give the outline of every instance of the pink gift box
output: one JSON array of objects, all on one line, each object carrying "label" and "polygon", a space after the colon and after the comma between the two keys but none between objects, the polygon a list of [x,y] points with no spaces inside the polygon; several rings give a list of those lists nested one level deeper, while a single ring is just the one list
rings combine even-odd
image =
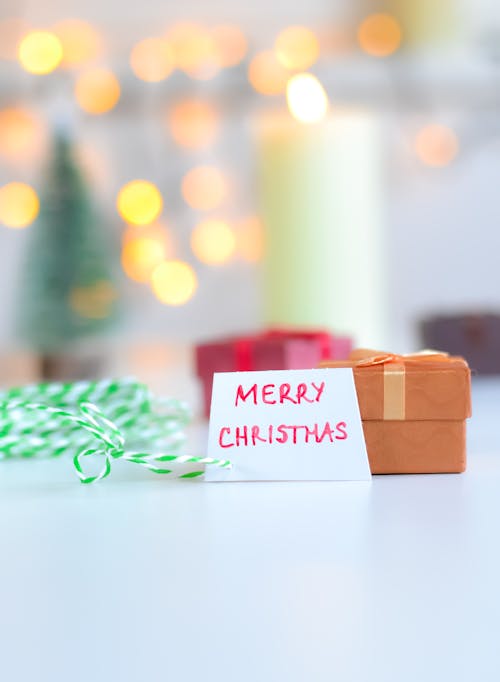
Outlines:
[{"label": "pink gift box", "polygon": [[303,369],[314,368],[323,360],[331,359],[340,360],[347,359],[352,349],[352,340],[348,337],[337,337],[324,330],[302,330],[274,329],[261,334],[251,336],[227,338],[222,340],[200,344],[196,348],[196,373],[202,382],[204,409],[205,416],[209,417],[214,372],[248,371],[290,369]]}]

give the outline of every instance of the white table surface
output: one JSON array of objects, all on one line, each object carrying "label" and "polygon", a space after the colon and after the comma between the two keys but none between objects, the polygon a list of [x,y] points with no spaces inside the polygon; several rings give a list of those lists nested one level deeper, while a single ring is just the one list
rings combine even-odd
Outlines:
[{"label": "white table surface", "polygon": [[469,469],[465,475],[375,477],[371,485],[356,483],[275,483],[209,484],[198,481],[168,481],[125,464],[99,485],[82,486],[73,478],[70,460],[0,463],[1,562],[0,567],[0,678],[1,682],[201,681],[240,682],[351,681],[411,682],[458,681],[499,682],[500,673],[500,439],[496,430],[499,422],[500,381],[483,380],[474,386],[475,417],[471,420]]}]

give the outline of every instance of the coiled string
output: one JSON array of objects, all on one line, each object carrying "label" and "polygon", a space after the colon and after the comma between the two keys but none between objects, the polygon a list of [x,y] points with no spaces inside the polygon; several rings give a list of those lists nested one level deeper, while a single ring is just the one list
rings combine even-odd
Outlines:
[{"label": "coiled string", "polygon": [[[132,379],[89,382],[36,384],[0,392],[0,459],[16,457],[24,458],[41,457],[49,458],[71,453],[76,472],[82,483],[88,484],[103,479],[110,474],[113,461],[121,459],[137,464],[157,474],[171,475],[181,478],[194,478],[203,475],[206,464],[230,469],[231,461],[183,455],[178,452],[185,443],[185,428],[191,417],[187,404],[173,399],[156,399],[146,386]],[[100,472],[91,475],[85,472],[84,463],[86,459],[102,461]],[[186,473],[172,468],[183,464],[201,465]]]}]

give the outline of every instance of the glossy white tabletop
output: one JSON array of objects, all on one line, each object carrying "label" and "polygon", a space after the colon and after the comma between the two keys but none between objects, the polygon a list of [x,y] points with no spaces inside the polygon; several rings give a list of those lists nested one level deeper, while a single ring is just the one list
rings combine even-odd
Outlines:
[{"label": "glossy white tabletop", "polygon": [[9,682],[150,682],[181,681],[259,682],[332,681],[428,682],[459,681],[498,682],[500,678],[500,446],[499,425],[500,381],[483,380],[475,385],[474,416],[471,422],[469,468],[465,475],[375,477],[371,485],[355,483],[256,483],[210,484],[199,481],[168,481],[128,465],[116,466],[111,477],[94,486],[81,486],[73,476],[71,460],[0,462],[1,563],[0,568],[0,679]]}]

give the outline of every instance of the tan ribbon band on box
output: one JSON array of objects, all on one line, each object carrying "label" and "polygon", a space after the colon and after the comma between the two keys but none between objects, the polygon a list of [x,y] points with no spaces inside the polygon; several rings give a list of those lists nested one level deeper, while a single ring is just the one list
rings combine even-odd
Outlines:
[{"label": "tan ribbon band on box", "polygon": [[[404,420],[406,413],[406,364],[431,360],[446,360],[451,359],[447,353],[425,350],[418,353],[405,355],[400,355],[385,353],[377,353],[373,351],[366,351],[367,356],[356,361],[355,366],[360,367],[379,365],[384,365],[384,389],[383,420]],[[357,351],[362,354],[365,351]]]},{"label": "tan ribbon band on box", "polygon": [[404,420],[405,416],[405,365],[402,363],[392,363],[384,366],[384,393],[383,420]]}]

